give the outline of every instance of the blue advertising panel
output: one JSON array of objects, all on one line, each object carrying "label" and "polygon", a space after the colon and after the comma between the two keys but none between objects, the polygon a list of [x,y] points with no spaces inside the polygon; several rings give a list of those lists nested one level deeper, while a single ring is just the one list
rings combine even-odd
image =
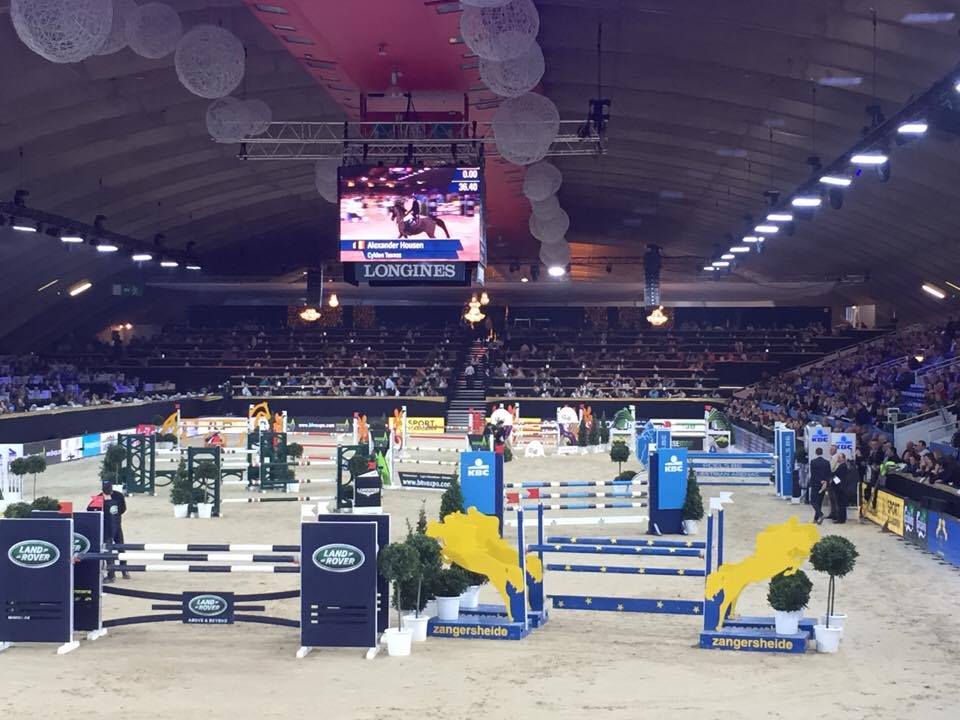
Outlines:
[{"label": "blue advertising panel", "polygon": [[934,512],[929,510],[927,514],[928,540],[928,550],[944,560],[955,566],[960,567],[960,522],[949,516]]},{"label": "blue advertising panel", "polygon": [[[99,630],[101,626],[101,610],[102,578],[99,560],[78,562],[74,566],[74,626],[76,631],[90,631]],[[73,543],[73,555],[81,555],[89,552],[96,553],[102,551],[103,525],[103,513],[95,511],[79,511],[73,513],[74,526]]]},{"label": "blue advertising panel", "polygon": [[[502,511],[502,489],[498,492],[496,488],[496,475],[497,457],[496,453],[489,451],[473,451],[460,453],[460,480],[465,510],[470,507],[475,507],[478,511],[490,515],[495,515]],[[500,500],[500,507],[498,508],[498,496]]]},{"label": "blue advertising panel", "polygon": [[667,428],[656,429],[656,446],[658,450],[669,450],[671,447],[671,430]]},{"label": "blue advertising panel", "polygon": [[73,574],[70,570],[72,555],[73,521],[66,517],[62,519],[32,518],[0,520],[0,642],[57,642],[66,644],[72,642],[73,620]]},{"label": "blue advertising panel", "polygon": [[649,419],[643,428],[642,432],[637,436],[636,443],[635,454],[645,469],[649,466],[650,445],[656,443],[656,429]]},{"label": "blue advertising panel", "polygon": [[658,450],[657,459],[659,481],[658,510],[673,510],[682,508],[686,497],[687,474],[687,450],[683,448],[671,448],[667,450]]},{"label": "blue advertising panel", "polygon": [[96,433],[82,436],[82,456],[85,457],[98,456],[101,452],[101,433]]},{"label": "blue advertising panel", "polygon": [[777,428],[775,432],[775,451],[777,458],[776,470],[777,494],[782,497],[792,496],[794,491],[794,480],[793,476],[795,456],[795,431],[784,428]]},{"label": "blue advertising panel", "polygon": [[378,542],[376,521],[361,522],[327,522],[303,523],[301,527],[302,564],[301,569],[301,645],[307,647],[356,647],[375,648],[377,644],[377,548]]}]

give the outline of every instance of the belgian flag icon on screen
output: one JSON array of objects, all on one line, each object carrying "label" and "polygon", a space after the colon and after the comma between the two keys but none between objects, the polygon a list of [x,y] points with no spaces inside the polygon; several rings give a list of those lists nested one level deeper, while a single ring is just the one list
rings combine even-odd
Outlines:
[{"label": "belgian flag icon on screen", "polygon": [[353,249],[356,250],[364,250],[365,248],[365,241],[354,241],[353,244]]}]

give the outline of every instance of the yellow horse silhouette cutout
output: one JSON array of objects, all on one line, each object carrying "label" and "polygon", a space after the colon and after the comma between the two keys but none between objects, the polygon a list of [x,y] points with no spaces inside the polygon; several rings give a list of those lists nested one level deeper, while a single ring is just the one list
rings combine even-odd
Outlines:
[{"label": "yellow horse silhouette cutout", "polygon": [[[465,514],[457,512],[447,515],[442,522],[433,521],[428,524],[427,535],[441,542],[443,558],[473,572],[485,575],[503,598],[510,621],[514,620],[507,586],[508,582],[517,593],[523,590],[525,579],[519,564],[517,550],[499,536],[499,521],[497,517],[483,514],[471,506]],[[526,558],[526,570],[537,583],[543,580],[543,564],[536,555],[528,554]]]},{"label": "yellow horse silhouette cutout", "polygon": [[795,516],[783,523],[769,526],[757,535],[754,554],[737,563],[724,564],[706,578],[706,598],[708,602],[717,600],[717,596],[722,592],[724,597],[720,602],[717,626],[709,629],[716,630],[722,626],[727,615],[735,613],[736,604],[744,588],[751,584],[769,579],[782,572],[788,575],[794,574],[809,557],[813,546],[819,538],[816,526],[810,523],[800,523]]}]

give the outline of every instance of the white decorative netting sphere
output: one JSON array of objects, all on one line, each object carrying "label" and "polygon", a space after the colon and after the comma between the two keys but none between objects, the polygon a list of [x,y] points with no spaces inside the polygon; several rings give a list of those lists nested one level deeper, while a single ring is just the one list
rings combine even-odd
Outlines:
[{"label": "white decorative netting sphere", "polygon": [[518,57],[528,51],[535,39],[539,30],[539,16],[536,8],[531,0],[512,0],[505,4],[492,7],[478,7],[470,5],[463,8],[460,23],[461,36],[468,46],[482,58],[502,61]]},{"label": "white decorative netting sphere", "polygon": [[557,167],[546,161],[542,161],[530,165],[525,172],[523,187],[523,194],[532,202],[538,202],[546,199],[558,191],[562,183],[562,173]]},{"label": "white decorative netting sphere", "polygon": [[571,255],[569,244],[565,241],[559,244],[541,245],[539,256],[542,263],[547,266],[565,266],[570,263]]},{"label": "white decorative netting sphere", "polygon": [[269,105],[265,102],[259,99],[249,99],[245,101],[250,120],[248,136],[255,136],[263,134],[268,128],[272,120],[272,111]]},{"label": "white decorative netting sphere", "polygon": [[533,214],[537,216],[539,220],[548,220],[557,216],[561,210],[561,206],[557,197],[553,195],[544,200],[531,203],[531,209]]},{"label": "white decorative netting sphere", "polygon": [[10,12],[14,28],[20,40],[33,51],[50,61],[58,63],[78,62],[94,54],[104,43],[110,34],[113,15],[113,0],[11,0]]},{"label": "white decorative netting sphere", "polygon": [[150,2],[139,7],[137,12],[132,14],[128,19],[126,27],[127,42],[133,51],[140,56],[151,59],[159,59],[175,51],[182,34],[182,23],[176,11],[168,5],[156,2]]},{"label": "white decorative netting sphere", "polygon": [[324,200],[333,203],[337,201],[338,197],[338,170],[340,166],[340,158],[325,158],[323,159],[318,159],[315,164],[315,185],[318,192]]},{"label": "white decorative netting sphere", "polygon": [[196,26],[183,35],[176,47],[175,56],[175,68],[181,84],[193,94],[209,99],[220,98],[230,94],[243,80],[245,69],[245,51],[242,42],[229,30],[213,25],[206,24]]},{"label": "white decorative netting sphere", "polygon": [[137,6],[134,0],[113,0],[113,13],[111,29],[103,45],[96,51],[95,55],[107,55],[115,53],[127,46],[126,23],[131,14],[137,12]]},{"label": "white decorative netting sphere", "polygon": [[250,133],[252,123],[250,113],[246,103],[236,98],[228,96],[214,101],[206,108],[206,126],[212,138],[218,142],[229,143],[239,142]]},{"label": "white decorative netting sphere", "polygon": [[501,156],[510,162],[523,165],[534,163],[546,155],[559,130],[560,119],[558,110],[552,101],[542,95],[530,93],[505,100],[496,111],[492,123],[496,144]]},{"label": "white decorative netting sphere", "polygon": [[529,228],[532,235],[542,242],[547,243],[553,242],[565,236],[570,224],[569,216],[564,210],[560,209],[555,216],[548,218],[542,218],[537,215],[531,215],[529,221]]},{"label": "white decorative netting sphere", "polygon": [[479,69],[481,78],[488,88],[496,94],[505,97],[515,97],[523,94],[535,88],[544,74],[545,66],[543,52],[535,41],[528,51],[516,58],[501,61],[484,58],[480,58]]}]

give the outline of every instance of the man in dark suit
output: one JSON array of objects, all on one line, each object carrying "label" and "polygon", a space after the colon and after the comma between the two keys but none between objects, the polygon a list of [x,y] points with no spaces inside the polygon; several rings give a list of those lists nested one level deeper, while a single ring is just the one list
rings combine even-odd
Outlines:
[{"label": "man in dark suit", "polygon": [[814,522],[821,525],[823,517],[822,503],[833,474],[828,460],[822,457],[823,451],[821,447],[817,447],[815,451],[815,457],[809,462],[810,478],[809,484],[810,502],[815,512]]}]

